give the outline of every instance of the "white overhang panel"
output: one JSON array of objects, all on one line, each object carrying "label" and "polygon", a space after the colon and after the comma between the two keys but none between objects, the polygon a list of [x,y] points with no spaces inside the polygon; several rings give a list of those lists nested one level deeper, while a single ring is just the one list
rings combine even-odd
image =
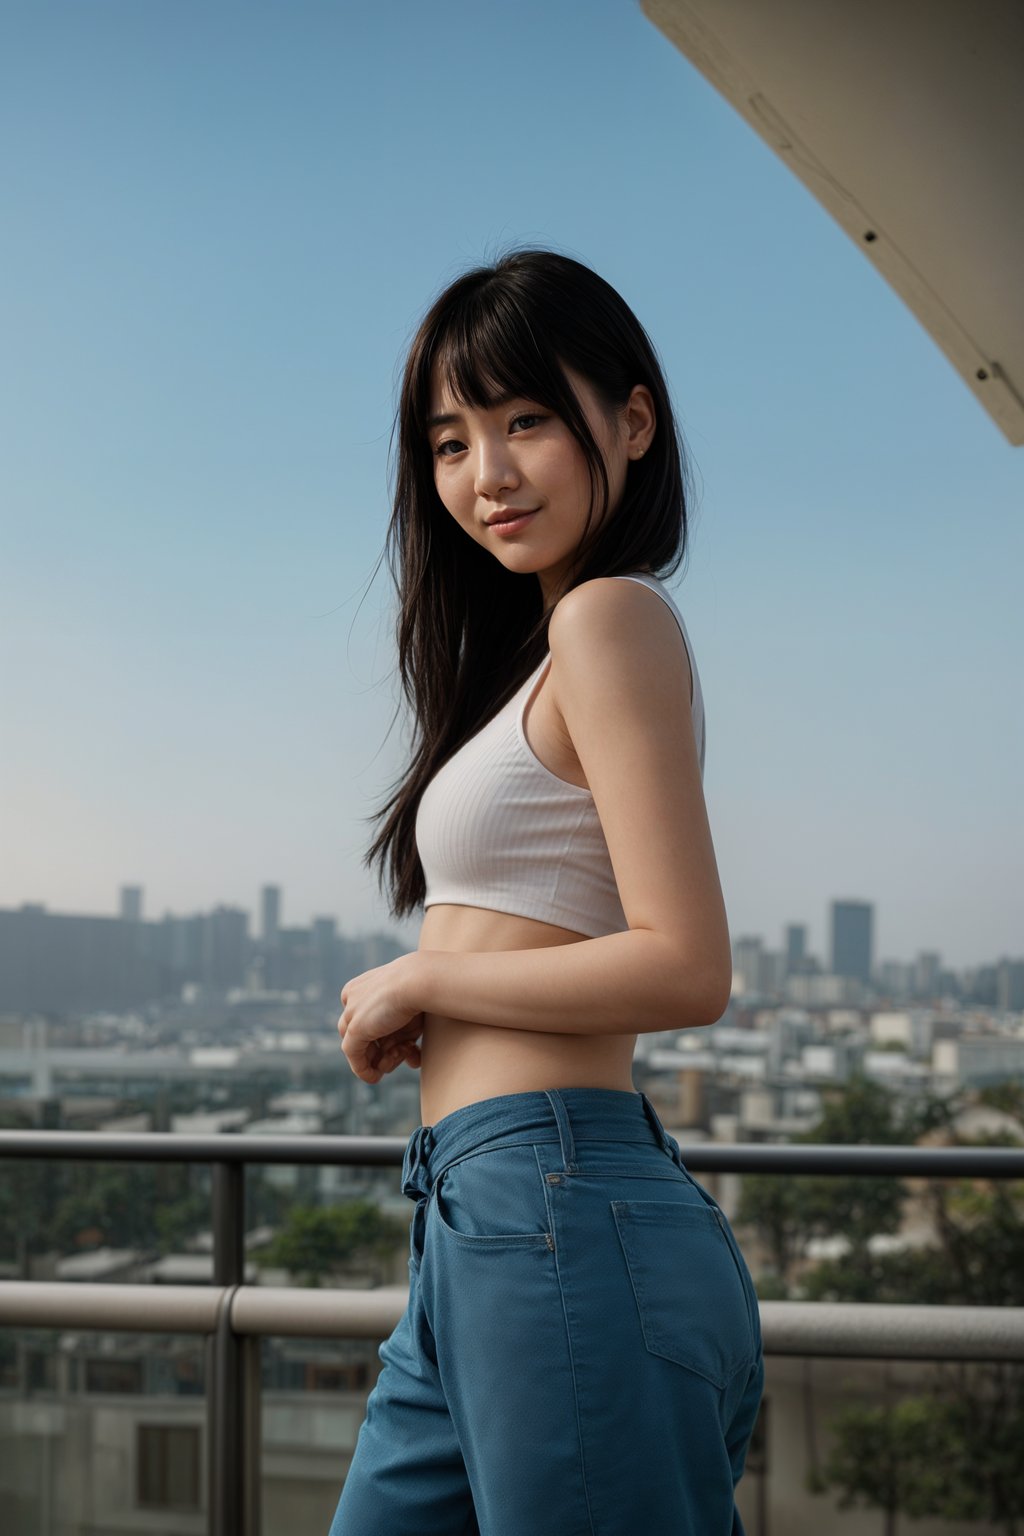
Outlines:
[{"label": "white overhang panel", "polygon": [[1012,444],[1024,444],[1024,5],[1020,0],[639,0],[645,13],[781,157],[856,243],[917,317]]}]

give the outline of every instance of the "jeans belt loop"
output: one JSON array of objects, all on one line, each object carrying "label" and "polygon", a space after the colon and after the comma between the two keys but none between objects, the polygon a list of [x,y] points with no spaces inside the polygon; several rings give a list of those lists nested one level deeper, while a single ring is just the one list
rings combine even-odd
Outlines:
[{"label": "jeans belt loop", "polygon": [[402,1193],[415,1201],[430,1194],[431,1184],[429,1169],[429,1159],[435,1144],[433,1127],[421,1124],[413,1133],[408,1142],[403,1160],[402,1179]]},{"label": "jeans belt loop", "polygon": [[575,1146],[567,1107],[558,1090],[545,1090],[554,1114],[558,1130],[564,1171],[569,1174],[576,1174],[579,1170],[575,1158]]}]

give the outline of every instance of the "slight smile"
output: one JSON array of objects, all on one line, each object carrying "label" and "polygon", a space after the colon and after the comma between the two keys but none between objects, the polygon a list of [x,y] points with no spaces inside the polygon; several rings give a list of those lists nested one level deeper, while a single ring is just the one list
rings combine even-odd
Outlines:
[{"label": "slight smile", "polygon": [[503,515],[488,521],[488,525],[501,535],[511,534],[526,526],[536,513],[536,509],[522,513],[514,513],[507,516]]}]

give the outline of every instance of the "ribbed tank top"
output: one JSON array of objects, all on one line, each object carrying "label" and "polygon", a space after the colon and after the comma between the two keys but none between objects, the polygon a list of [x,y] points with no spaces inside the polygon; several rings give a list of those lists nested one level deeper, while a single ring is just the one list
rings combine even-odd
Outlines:
[{"label": "ribbed tank top", "polygon": [[[421,796],[414,831],[426,882],[425,908],[442,902],[477,907],[538,919],[594,938],[628,929],[597,809],[590,790],[560,778],[539,761],[526,738],[522,717],[550,660],[550,651],[506,704],[435,773]],[[692,717],[702,779],[705,759],[705,729],[702,690],[686,626],[676,605],[658,578],[640,573],[621,577],[647,586],[670,606],[684,638],[692,674]]]}]

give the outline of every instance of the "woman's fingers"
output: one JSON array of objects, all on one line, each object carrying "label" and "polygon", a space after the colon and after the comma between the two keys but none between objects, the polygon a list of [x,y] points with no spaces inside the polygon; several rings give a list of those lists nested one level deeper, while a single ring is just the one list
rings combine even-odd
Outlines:
[{"label": "woman's fingers", "polygon": [[[367,1081],[374,1081],[376,1076],[392,1071],[404,1060],[411,1067],[418,1068],[421,1064],[420,1048],[416,1040],[398,1038],[389,1046],[379,1042],[376,1062],[368,1067],[371,1076],[367,1078],[363,1072],[356,1073]],[[343,1014],[338,1020],[338,1034],[344,1043],[347,1027]]]},{"label": "woman's fingers", "polygon": [[389,1048],[382,1053],[377,1064],[377,1070],[385,1072],[393,1070],[404,1060],[411,1066],[419,1066],[420,1062],[419,1048],[412,1042],[405,1042]]}]

